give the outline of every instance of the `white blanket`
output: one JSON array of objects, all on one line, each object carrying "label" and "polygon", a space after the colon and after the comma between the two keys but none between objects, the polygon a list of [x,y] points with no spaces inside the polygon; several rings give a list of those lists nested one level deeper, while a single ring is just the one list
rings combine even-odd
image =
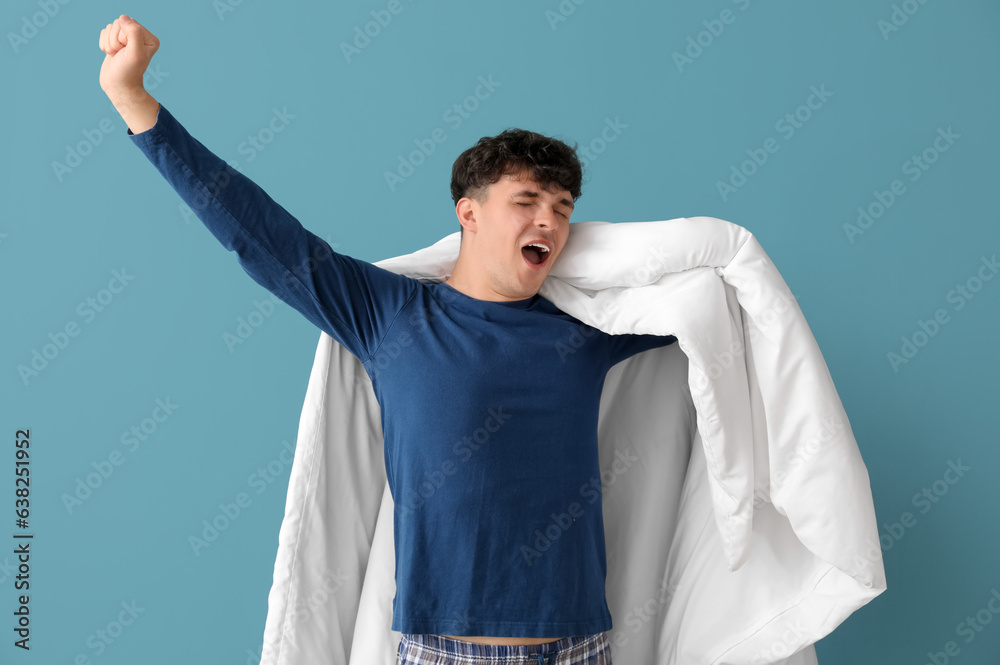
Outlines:
[{"label": "white blanket", "polygon": [[[846,415],[818,345],[785,282],[754,236],[742,226],[707,216],[653,222],[571,223],[569,239],[539,293],[578,320],[607,332],[676,335],[678,343],[640,353],[610,368],[601,399],[599,433],[608,569],[606,591],[614,626],[609,633],[615,665],[817,663],[813,644],[886,588],[869,478]],[[320,338],[302,412],[265,624],[261,665],[394,665],[400,633],[390,629],[394,591],[393,501],[386,481],[379,407],[362,362],[324,332]],[[382,268],[425,281],[441,281],[451,274],[459,253],[458,231],[421,250],[375,263]]]}]

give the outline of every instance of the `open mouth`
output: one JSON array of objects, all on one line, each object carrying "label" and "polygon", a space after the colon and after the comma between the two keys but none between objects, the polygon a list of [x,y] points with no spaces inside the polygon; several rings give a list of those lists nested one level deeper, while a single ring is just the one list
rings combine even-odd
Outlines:
[{"label": "open mouth", "polygon": [[531,264],[537,266],[543,265],[547,260],[550,253],[547,248],[538,243],[533,243],[526,246],[522,247],[521,252],[525,259]]}]

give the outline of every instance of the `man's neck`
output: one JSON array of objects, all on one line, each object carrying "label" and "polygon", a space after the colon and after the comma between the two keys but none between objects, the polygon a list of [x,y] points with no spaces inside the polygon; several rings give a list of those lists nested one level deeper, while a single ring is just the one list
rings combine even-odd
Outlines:
[{"label": "man's neck", "polygon": [[443,281],[453,288],[473,299],[496,302],[503,301],[516,301],[529,299],[536,294],[531,294],[520,297],[505,297],[488,289],[479,290],[472,287],[462,280],[456,279],[454,273]]}]

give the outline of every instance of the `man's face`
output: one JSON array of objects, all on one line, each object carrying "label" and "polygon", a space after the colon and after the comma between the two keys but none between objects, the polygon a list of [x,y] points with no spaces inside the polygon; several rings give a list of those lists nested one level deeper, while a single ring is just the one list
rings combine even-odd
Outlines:
[{"label": "man's face", "polygon": [[[489,188],[486,201],[481,204],[469,197],[459,201],[457,211],[460,218],[475,224],[465,224],[463,243],[469,243],[471,265],[483,290],[502,299],[513,300],[526,299],[536,294],[568,240],[570,216],[574,206],[571,194],[555,185],[549,190],[544,189],[525,173],[504,176]],[[534,241],[549,246],[549,251],[521,249]],[[542,260],[538,265],[532,262],[536,251]]]}]

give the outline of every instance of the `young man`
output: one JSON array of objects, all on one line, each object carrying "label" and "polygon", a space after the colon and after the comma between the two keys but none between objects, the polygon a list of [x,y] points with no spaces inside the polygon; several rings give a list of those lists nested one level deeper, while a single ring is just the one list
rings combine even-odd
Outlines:
[{"label": "young man", "polygon": [[[582,169],[574,150],[558,140],[515,128],[483,139],[460,155],[453,166],[451,190],[463,237],[457,262],[446,281],[425,283],[333,251],[258,187],[190,136],[173,116],[142,88],[142,75],[160,42],[146,29],[123,15],[101,32],[100,47],[106,54],[100,84],[127,123],[129,136],[226,248],[234,251],[248,274],[346,347],[365,365],[381,408],[387,478],[394,501],[395,593],[391,628],[404,634],[398,649],[400,663],[425,663],[444,652],[447,662],[502,664],[536,657],[539,662],[610,665],[610,650],[605,633],[613,626],[605,597],[606,568],[597,439],[598,410],[606,373],[611,366],[637,353],[677,341],[673,336],[605,334],[562,312],[537,293],[570,236],[569,220],[580,191]],[[382,342],[405,339],[403,352],[389,359],[380,354]],[[442,478],[429,494],[426,478]],[[595,499],[580,510],[580,496]]]}]

